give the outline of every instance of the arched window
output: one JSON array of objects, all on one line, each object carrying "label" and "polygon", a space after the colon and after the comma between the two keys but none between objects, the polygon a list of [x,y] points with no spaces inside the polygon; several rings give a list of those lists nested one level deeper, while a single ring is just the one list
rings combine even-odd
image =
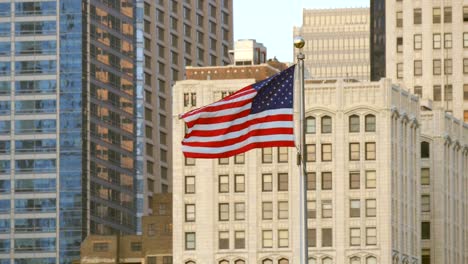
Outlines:
[{"label": "arched window", "polygon": [[309,258],[308,260],[308,264],[317,264],[317,262],[315,258]]},{"label": "arched window", "polygon": [[273,264],[273,261],[270,259],[264,259],[262,262],[262,264]]},{"label": "arched window", "polygon": [[333,263],[331,258],[330,257],[326,257],[322,259],[322,264],[332,264]]},{"label": "arched window", "polygon": [[366,264],[377,264],[377,260],[376,257],[370,256],[366,258]]},{"label": "arched window", "polygon": [[278,263],[279,264],[289,264],[289,263],[288,259],[283,258],[279,260]]},{"label": "arched window", "polygon": [[351,115],[349,118],[349,132],[351,133],[355,132],[359,132],[360,130],[360,119],[358,115]]},{"label": "arched window", "polygon": [[309,134],[315,134],[316,132],[316,121],[315,117],[307,117],[306,120],[306,133]]},{"label": "arched window", "polygon": [[220,262],[219,260],[219,264],[229,264],[229,261],[225,260],[221,260]]},{"label": "arched window", "polygon": [[368,132],[375,132],[376,130],[376,119],[375,115],[371,114],[369,114],[365,116],[365,131]]},{"label": "arched window", "polygon": [[332,118],[329,116],[323,116],[321,120],[321,132],[324,133],[332,133]]},{"label": "arched window", "polygon": [[186,261],[185,264],[197,264],[193,261]]},{"label": "arched window", "polygon": [[421,158],[429,158],[430,156],[430,146],[429,142],[424,141],[422,142],[421,143]]},{"label": "arched window", "polygon": [[242,260],[238,259],[240,260],[236,260],[235,263],[236,264],[245,264],[245,262],[246,261]]},{"label": "arched window", "polygon": [[360,258],[355,256],[354,258],[353,256],[350,260],[350,264],[360,264],[361,260]]}]

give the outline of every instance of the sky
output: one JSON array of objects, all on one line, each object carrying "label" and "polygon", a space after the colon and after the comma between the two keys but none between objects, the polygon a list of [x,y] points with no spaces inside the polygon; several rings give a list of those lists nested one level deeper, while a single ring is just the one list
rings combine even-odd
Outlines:
[{"label": "sky", "polygon": [[302,8],[312,9],[355,7],[368,7],[371,0],[233,0],[234,10],[234,41],[241,39],[255,39],[267,48],[267,57],[272,58],[276,56],[279,61],[286,62],[293,62],[293,27],[302,25]]}]

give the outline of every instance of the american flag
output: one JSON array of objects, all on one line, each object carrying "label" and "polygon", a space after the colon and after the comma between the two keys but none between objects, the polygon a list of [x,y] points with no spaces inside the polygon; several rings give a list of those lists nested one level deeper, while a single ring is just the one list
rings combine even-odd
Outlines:
[{"label": "american flag", "polygon": [[182,150],[186,158],[224,158],[243,153],[251,149],[258,148],[281,146],[294,147],[293,122],[293,99],[294,65],[287,69],[269,78],[246,87],[214,103],[185,113],[180,117],[186,122],[187,132],[182,142]]}]

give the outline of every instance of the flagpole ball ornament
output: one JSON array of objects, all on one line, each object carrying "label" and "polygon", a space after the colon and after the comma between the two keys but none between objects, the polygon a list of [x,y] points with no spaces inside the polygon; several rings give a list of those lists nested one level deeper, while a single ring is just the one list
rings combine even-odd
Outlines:
[{"label": "flagpole ball ornament", "polygon": [[294,38],[294,44],[295,48],[302,49],[305,45],[305,40],[300,36],[298,36]]}]

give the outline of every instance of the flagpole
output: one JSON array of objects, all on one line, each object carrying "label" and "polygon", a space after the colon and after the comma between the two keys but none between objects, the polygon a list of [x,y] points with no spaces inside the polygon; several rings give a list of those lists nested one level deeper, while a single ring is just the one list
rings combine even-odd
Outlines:
[{"label": "flagpole", "polygon": [[308,243],[307,239],[308,229],[307,204],[307,186],[306,151],[306,144],[305,115],[305,96],[304,73],[304,63],[305,55],[301,52],[306,42],[303,38],[298,36],[294,40],[294,46],[300,51],[297,55],[297,59],[299,79],[300,99],[300,135],[298,159],[298,163],[300,174],[299,190],[300,214],[300,264],[308,264]]}]

